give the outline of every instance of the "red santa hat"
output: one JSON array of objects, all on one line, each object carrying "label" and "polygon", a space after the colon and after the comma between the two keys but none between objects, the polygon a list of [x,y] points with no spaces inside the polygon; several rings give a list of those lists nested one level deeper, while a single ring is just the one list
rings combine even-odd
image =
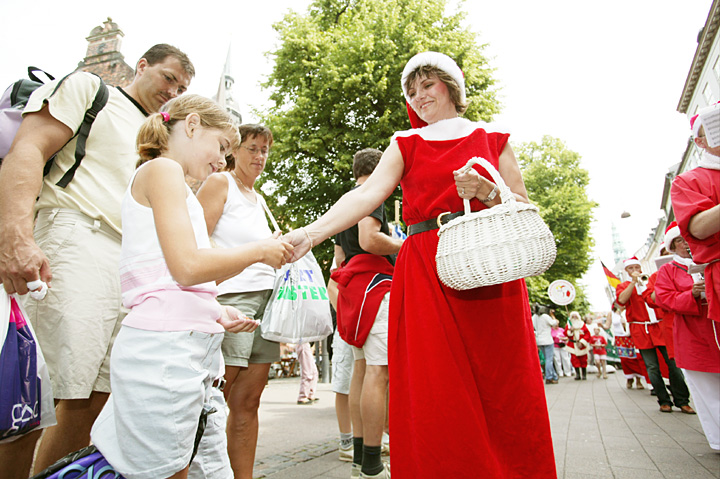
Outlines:
[{"label": "red santa hat", "polygon": [[674,221],[668,225],[665,231],[665,248],[669,251],[674,252],[673,241],[678,237],[680,237],[680,232],[678,224]]},{"label": "red santa hat", "polygon": [[697,114],[692,117],[691,117],[690,121],[692,133],[694,138],[696,138],[699,136],[699,132],[701,125],[702,127],[702,122],[699,116],[699,114]]},{"label": "red santa hat", "polygon": [[459,86],[460,92],[460,102],[464,103],[466,98],[465,89],[464,74],[453,59],[446,55],[438,52],[427,51],[427,52],[418,53],[409,60],[402,73],[401,84],[406,101],[409,103],[410,99],[405,85],[407,77],[415,70],[420,67],[428,65],[433,66],[445,72],[451,76]]},{"label": "red santa hat", "polygon": [[641,265],[641,264],[637,257],[633,256],[633,257],[627,259],[623,261],[624,268],[627,268],[628,266],[635,265]]}]

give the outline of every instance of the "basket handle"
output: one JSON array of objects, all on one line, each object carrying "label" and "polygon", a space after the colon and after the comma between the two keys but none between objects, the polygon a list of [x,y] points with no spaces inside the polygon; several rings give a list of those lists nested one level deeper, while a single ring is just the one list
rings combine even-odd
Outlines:
[{"label": "basket handle", "polygon": [[[466,173],[476,164],[484,168],[490,174],[495,184],[498,186],[502,204],[516,201],[514,194],[506,184],[497,169],[487,160],[481,157],[472,157],[459,171],[462,173]],[[463,198],[464,210],[465,214],[469,214],[471,212],[469,200]]]}]

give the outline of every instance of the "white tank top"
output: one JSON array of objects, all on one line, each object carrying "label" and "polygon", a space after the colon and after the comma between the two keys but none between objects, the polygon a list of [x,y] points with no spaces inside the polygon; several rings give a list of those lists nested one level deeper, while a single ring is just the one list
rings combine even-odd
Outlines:
[{"label": "white tank top", "polygon": [[[228,191],[222,214],[213,231],[212,238],[217,246],[227,248],[240,246],[250,242],[266,239],[272,235],[265,212],[262,205],[263,198],[257,193],[257,203],[253,204],[240,191],[236,182],[229,172],[221,172],[226,178],[228,182]],[[254,263],[239,274],[217,285],[220,294],[250,292],[272,289],[275,277],[275,270],[270,266],[260,263]]]},{"label": "white tank top", "polygon": [[[124,326],[153,331],[180,331],[193,330],[208,333],[221,333],[225,330],[217,321],[221,314],[221,307],[215,298],[218,291],[213,281],[188,287],[182,286],[173,279],[167,265],[158,239],[152,209],[139,203],[132,197],[131,189],[136,175],[146,164],[137,169],[131,180],[121,205],[123,232],[120,263],[120,274],[123,305],[131,310],[123,321]],[[209,248],[210,244],[202,207],[190,189],[186,185],[186,202],[197,246],[201,248]]]},{"label": "white tank top", "polygon": [[624,337],[629,336],[625,331],[622,322],[622,316],[618,314],[613,311],[612,313],[612,330],[614,337]]}]

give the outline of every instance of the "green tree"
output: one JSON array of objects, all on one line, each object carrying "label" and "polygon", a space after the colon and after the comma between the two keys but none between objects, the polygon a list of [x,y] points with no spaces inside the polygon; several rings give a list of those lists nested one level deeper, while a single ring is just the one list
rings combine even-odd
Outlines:
[{"label": "green tree", "polygon": [[592,210],[598,205],[589,199],[586,191],[589,181],[588,171],[580,167],[580,155],[568,149],[561,140],[545,135],[540,143],[530,142],[514,147],[523,173],[523,177],[531,201],[539,207],[541,215],[554,235],[557,247],[557,257],[555,262],[542,276],[527,279],[531,302],[550,303],[547,293],[547,285],[558,279],[564,279],[572,283],[576,290],[576,298],[571,307],[583,314],[589,312],[589,305],[583,286],[577,282],[588,269],[592,262],[591,251],[594,244],[590,231],[593,214]]},{"label": "green tree", "polygon": [[[432,50],[443,52],[455,59],[464,72],[470,106],[465,116],[472,120],[489,120],[498,109],[491,73],[476,35],[463,25],[464,12],[446,14],[446,0],[315,0],[305,14],[290,13],[274,26],[280,37],[279,47],[269,55],[275,59],[273,71],[264,86],[271,89],[271,108],[259,116],[273,132],[275,141],[271,158],[261,181],[267,183],[264,190],[273,193],[269,200],[281,222],[288,227],[297,227],[315,220],[352,186],[352,157],[356,151],[369,146],[385,150],[394,131],[410,129],[400,82],[401,72],[408,59],[419,51]],[[331,243],[327,242],[314,251],[322,265],[331,259]],[[391,199],[400,199],[399,189]]]}]

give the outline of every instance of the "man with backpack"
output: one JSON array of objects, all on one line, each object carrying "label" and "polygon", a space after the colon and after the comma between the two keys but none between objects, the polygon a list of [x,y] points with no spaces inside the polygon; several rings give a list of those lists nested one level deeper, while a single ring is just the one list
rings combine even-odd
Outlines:
[{"label": "man with backpack", "polygon": [[[149,49],[137,63],[135,77],[128,87],[104,87],[99,77],[81,71],[39,88],[31,96],[23,114],[24,118],[0,170],[0,279],[8,293],[26,294],[28,282],[40,279],[52,287],[43,301],[26,300],[26,309],[48,364],[56,405],[57,425],[46,430],[35,461],[35,471],[41,471],[62,457],[89,444],[91,427],[110,394],[109,362],[112,345],[123,317],[118,266],[121,243],[120,204],[137,161],[136,134],[147,115],[158,111],[165,102],[185,92],[194,74],[194,68],[186,54],[171,45],[159,44]],[[27,478],[40,431],[34,431],[13,442],[0,445],[0,469],[7,478]],[[108,99],[93,121],[85,142],[84,156],[77,147],[78,131],[102,87],[108,90]],[[45,176],[42,171],[53,154],[55,159]]]}]

